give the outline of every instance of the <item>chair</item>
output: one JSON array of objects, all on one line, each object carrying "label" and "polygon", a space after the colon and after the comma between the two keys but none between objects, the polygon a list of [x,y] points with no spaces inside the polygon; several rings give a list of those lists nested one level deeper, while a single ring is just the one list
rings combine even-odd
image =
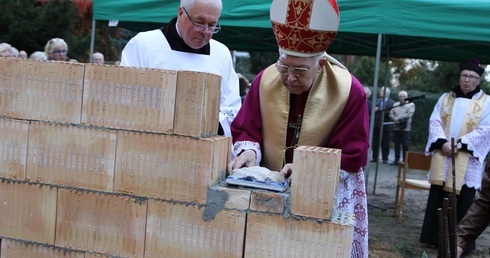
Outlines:
[{"label": "chair", "polygon": [[407,178],[407,173],[409,169],[422,170],[426,172],[429,171],[431,162],[431,156],[427,156],[423,153],[417,152],[411,152],[406,152],[405,161],[399,163],[397,179],[396,196],[394,208],[394,213],[395,217],[398,217],[398,222],[402,222],[402,216],[405,193],[405,189],[426,190],[430,190],[430,183],[426,180],[413,179]]}]

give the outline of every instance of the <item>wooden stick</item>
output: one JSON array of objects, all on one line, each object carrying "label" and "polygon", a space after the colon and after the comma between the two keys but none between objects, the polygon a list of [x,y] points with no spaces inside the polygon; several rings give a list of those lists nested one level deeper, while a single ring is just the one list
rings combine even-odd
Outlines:
[{"label": "wooden stick", "polygon": [[450,208],[450,202],[448,198],[444,198],[443,203],[443,213],[444,237],[444,244],[445,248],[444,252],[445,252],[447,258],[453,257],[451,255],[450,236],[449,219],[451,217],[449,212]]},{"label": "wooden stick", "polygon": [[456,228],[457,224],[453,215],[453,210],[457,209],[455,207],[451,207],[451,198],[455,198],[451,196],[453,195],[451,194],[450,194],[449,199],[448,216],[448,232],[449,248],[451,256],[449,257],[456,257],[457,253],[457,248],[456,238],[454,237],[457,233],[453,230]]},{"label": "wooden stick", "polygon": [[442,208],[438,208],[437,212],[438,214],[438,222],[439,230],[438,249],[437,258],[446,258],[445,253],[445,247],[444,245],[445,241],[444,228],[443,217],[444,217]]},{"label": "wooden stick", "polygon": [[455,158],[455,145],[454,138],[451,138],[451,149],[452,171],[452,196],[450,193],[450,198],[452,210],[448,217],[450,217],[449,222],[449,237],[450,249],[452,256],[450,257],[456,257],[457,255],[457,202],[456,185],[456,181]]}]

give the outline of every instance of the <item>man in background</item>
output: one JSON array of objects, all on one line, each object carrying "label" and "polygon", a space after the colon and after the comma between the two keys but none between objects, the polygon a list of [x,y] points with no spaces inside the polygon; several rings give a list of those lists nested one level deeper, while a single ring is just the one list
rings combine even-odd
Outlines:
[{"label": "man in background", "polygon": [[27,51],[22,50],[20,51],[19,52],[18,58],[27,59],[28,57],[27,53],[25,52]]},{"label": "man in background", "polygon": [[373,134],[372,145],[372,158],[371,162],[376,162],[379,157],[379,150],[380,136],[381,138],[381,145],[382,163],[388,163],[388,158],[390,150],[390,131],[392,130],[392,126],[386,122],[390,122],[389,115],[390,110],[395,102],[395,101],[390,98],[391,90],[387,87],[382,87],[379,91],[379,98],[376,104],[375,109],[375,117]]},{"label": "man in background", "polygon": [[221,91],[219,121],[220,125],[217,134],[231,136],[230,125],[241,106],[241,100],[239,92],[239,80],[234,68],[230,51],[226,46],[211,37],[220,30],[219,19],[222,8],[222,0],[182,0],[177,12],[177,17],[173,19],[166,25],[160,29],[139,33],[127,43],[122,53],[121,66],[128,66],[204,72],[221,76]]},{"label": "man in background", "polygon": [[[393,137],[395,153],[395,157],[393,162],[390,164],[394,165],[398,165],[401,158],[405,162],[405,155],[407,151],[409,151],[411,125],[412,121],[412,117],[415,111],[415,103],[406,101],[408,97],[408,93],[405,91],[400,91],[398,95],[399,101],[395,103],[389,113],[390,118],[394,122],[393,129]],[[402,155],[400,158],[400,153],[402,150]]]},{"label": "man in background", "polygon": [[93,63],[96,64],[105,64],[104,55],[102,53],[98,52],[97,52],[93,54]]}]

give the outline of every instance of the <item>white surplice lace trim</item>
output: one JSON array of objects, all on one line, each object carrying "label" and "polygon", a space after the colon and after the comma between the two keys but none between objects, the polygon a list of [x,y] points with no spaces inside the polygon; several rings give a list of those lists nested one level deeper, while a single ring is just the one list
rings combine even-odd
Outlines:
[{"label": "white surplice lace trim", "polygon": [[247,150],[251,150],[255,151],[256,155],[256,166],[259,166],[262,157],[260,149],[260,145],[258,143],[249,141],[237,141],[233,146],[233,154],[235,157],[243,151]]}]

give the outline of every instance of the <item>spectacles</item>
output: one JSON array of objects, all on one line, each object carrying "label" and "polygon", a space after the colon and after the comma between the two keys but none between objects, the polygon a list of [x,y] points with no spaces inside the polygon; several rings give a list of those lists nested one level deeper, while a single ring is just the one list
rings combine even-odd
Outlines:
[{"label": "spectacles", "polygon": [[59,54],[65,54],[69,51],[67,50],[55,50],[53,51],[52,52],[52,53]]},{"label": "spectacles", "polygon": [[281,75],[285,76],[289,75],[289,72],[292,71],[293,73],[297,78],[306,76],[310,70],[312,68],[293,67],[288,66],[280,64],[278,59],[278,61],[276,63],[276,67],[278,71]]},{"label": "spectacles", "polygon": [[204,32],[202,31],[208,30],[214,34],[218,33],[221,29],[219,22],[215,25],[217,26],[211,26],[199,23],[197,23],[193,21],[184,7],[182,7],[187,16],[189,20],[192,24],[195,31],[200,32]]},{"label": "spectacles", "polygon": [[478,77],[470,75],[465,74],[461,74],[460,77],[461,79],[465,80],[467,79],[471,81],[475,81],[481,78],[479,77]]}]

